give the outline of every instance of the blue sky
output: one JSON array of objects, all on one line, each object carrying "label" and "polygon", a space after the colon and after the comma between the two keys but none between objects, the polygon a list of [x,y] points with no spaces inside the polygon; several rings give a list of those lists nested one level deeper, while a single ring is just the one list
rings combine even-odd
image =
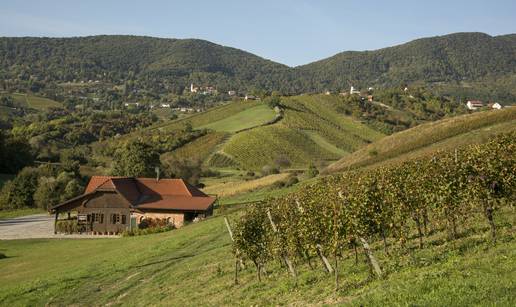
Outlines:
[{"label": "blue sky", "polygon": [[303,64],[324,58],[346,50],[370,50],[394,45],[422,37],[440,35],[455,32],[483,32],[492,35],[516,33],[516,0],[494,0],[488,1],[468,0],[439,0],[425,1],[411,0],[359,1],[291,0],[227,1],[223,0],[203,1],[160,1],[148,0],[144,1],[50,0],[46,1],[22,0],[0,0],[0,36],[81,36],[101,34],[128,34],[175,38],[198,38],[242,49],[272,60],[292,66]]}]

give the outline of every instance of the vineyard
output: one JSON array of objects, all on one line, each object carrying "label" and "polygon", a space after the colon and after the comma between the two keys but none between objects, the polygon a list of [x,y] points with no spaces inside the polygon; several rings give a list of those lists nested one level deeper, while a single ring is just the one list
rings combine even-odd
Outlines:
[{"label": "vineyard", "polygon": [[339,156],[320,147],[303,132],[288,128],[280,124],[276,124],[269,126],[265,126],[242,132],[235,135],[224,145],[223,152],[232,156],[234,160],[247,169],[258,170],[268,164],[273,165],[275,159],[280,156],[287,156],[293,166],[305,166],[315,159],[337,159]]},{"label": "vineyard", "polygon": [[181,160],[192,160],[205,161],[214,151],[219,144],[224,141],[226,137],[226,133],[220,132],[211,132],[194,140],[186,144],[171,152],[164,153],[162,156],[162,160],[167,160],[173,158]]},{"label": "vineyard", "polygon": [[[238,282],[239,267],[249,262],[255,265],[258,279],[277,261],[295,278],[306,263],[312,269],[314,261],[321,262],[328,273],[334,273],[337,289],[340,275],[350,276],[339,272],[339,260],[354,254],[358,265],[358,249],[363,250],[371,276],[384,277],[388,272],[383,269],[385,262],[396,262],[399,255],[406,255],[429,244],[438,244],[445,249],[453,248],[452,241],[475,232],[482,235],[486,229],[492,242],[496,242],[499,230],[496,220],[497,214],[514,214],[516,190],[516,132],[500,135],[487,143],[462,147],[455,150],[437,153],[431,158],[419,159],[366,171],[351,171],[322,179],[317,183],[281,198],[273,199],[250,206],[243,214],[233,228],[233,251],[236,257],[235,268],[235,282]],[[485,228],[480,230],[469,227],[468,220],[479,218],[484,221]],[[443,242],[430,242],[428,238],[437,233],[445,234]],[[374,254],[388,255],[380,262]],[[396,265],[390,265],[391,271],[399,269]]]},{"label": "vineyard", "polygon": [[[493,133],[513,130],[516,123],[516,109],[512,108],[507,108],[502,110],[480,112],[472,114],[453,117],[434,122],[423,124],[407,130],[393,134],[366,146],[341,159],[327,168],[329,172],[343,171],[352,168],[369,165],[387,160],[401,155],[416,150],[465,134],[488,127],[492,127]],[[493,126],[499,124],[508,124],[508,126],[498,129]],[[474,142],[476,138],[468,137],[466,141]]]}]

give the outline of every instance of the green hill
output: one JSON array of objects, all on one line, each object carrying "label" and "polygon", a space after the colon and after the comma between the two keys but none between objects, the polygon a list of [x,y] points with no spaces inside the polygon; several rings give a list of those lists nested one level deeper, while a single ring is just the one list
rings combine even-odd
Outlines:
[{"label": "green hill", "polygon": [[[0,301],[7,306],[24,305],[117,305],[195,306],[248,305],[308,305],[315,304],[363,306],[390,305],[432,305],[439,306],[462,305],[515,305],[514,270],[516,255],[516,243],[508,220],[499,220],[500,242],[493,245],[482,231],[483,221],[475,225],[479,234],[464,237],[449,243],[438,234],[427,238],[428,245],[422,249],[415,248],[400,256],[398,261],[386,261],[381,246],[375,246],[376,255],[389,275],[384,279],[370,279],[362,254],[357,265],[352,250],[346,250],[339,264],[348,274],[341,273],[341,288],[337,293],[333,287],[333,276],[324,272],[317,259],[313,258],[314,270],[302,262],[297,265],[299,276],[296,283],[280,265],[267,266],[267,275],[261,283],[257,281],[254,267],[251,262],[239,274],[239,285],[234,285],[234,271],[235,263],[230,240],[221,215],[166,233],[116,239],[40,239],[0,241],[0,251],[8,258],[0,259]],[[233,224],[239,214],[228,215]],[[417,244],[414,237],[410,244]]]},{"label": "green hill", "polygon": [[434,151],[452,148],[465,144],[486,142],[492,135],[516,129],[516,108],[506,108],[502,110],[492,110],[448,118],[439,121],[423,124],[415,127],[386,137],[364,147],[328,166],[326,172],[334,172],[382,163],[430,154]]},{"label": "green hill", "polygon": [[[220,151],[211,159],[210,164],[214,166],[239,166],[245,169],[259,170],[266,165],[274,165],[276,158],[285,157],[291,162],[293,167],[305,167],[311,162],[321,162],[337,159],[348,153],[352,152],[366,144],[383,137],[383,134],[352,118],[339,113],[334,102],[337,97],[322,95],[307,95],[282,98],[282,118],[278,121],[271,125],[261,126],[234,134],[228,141],[221,145]],[[236,115],[227,114],[226,118],[221,122],[225,125],[234,125],[227,120],[234,119],[238,124],[240,112]],[[193,122],[204,121],[203,116],[199,115]],[[258,107],[254,105],[244,112],[250,112]],[[212,125],[218,126],[220,122],[216,122]],[[208,111],[206,116],[211,116]]]},{"label": "green hill", "polygon": [[[196,39],[170,39],[134,36],[109,35],[67,38],[20,38],[6,37],[0,38],[0,68],[3,72],[4,78],[19,81],[20,87],[36,91],[52,84],[98,81],[102,84],[124,85],[127,93],[131,90],[143,90],[157,94],[180,93],[191,84],[215,86],[220,92],[236,90],[242,93],[256,89],[269,91],[278,90],[285,94],[299,94],[309,92],[321,92],[327,89],[341,90],[352,85],[364,88],[371,86],[381,87],[396,86],[406,83],[426,83],[447,85],[446,90],[473,97],[479,94],[486,98],[514,102],[516,97],[514,76],[516,72],[516,35],[491,36],[481,33],[456,33],[448,35],[418,39],[401,45],[370,51],[345,51],[329,58],[294,68],[267,60],[244,51]],[[496,92],[488,90],[496,87]],[[5,85],[0,82],[0,89]]]},{"label": "green hill", "polygon": [[[314,91],[322,91],[326,89],[339,89],[350,85],[366,87],[371,86],[398,86],[404,83],[412,83],[420,81],[433,83],[438,82],[449,82],[456,83],[476,81],[491,78],[513,76],[516,72],[516,38],[514,34],[494,37],[481,33],[457,33],[448,35],[418,39],[401,45],[372,51],[357,52],[353,51],[343,52],[326,59],[298,67],[297,69],[301,79],[305,76],[311,80],[305,82],[311,83]],[[512,90],[513,98],[516,93]]]}]

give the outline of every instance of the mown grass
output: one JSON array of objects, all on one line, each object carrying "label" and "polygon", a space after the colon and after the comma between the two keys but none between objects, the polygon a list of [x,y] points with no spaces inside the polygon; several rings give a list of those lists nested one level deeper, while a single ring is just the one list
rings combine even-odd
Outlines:
[{"label": "mown grass", "polygon": [[286,173],[282,173],[278,174],[275,174],[252,180],[245,181],[231,182],[225,182],[211,185],[203,189],[203,192],[210,194],[216,194],[220,197],[225,197],[243,193],[265,187],[273,184],[278,181],[286,179],[290,174]]},{"label": "mown grass", "polygon": [[347,154],[349,153],[342,149],[337,147],[331,143],[323,137],[317,132],[313,131],[304,131],[309,137],[309,138],[322,148],[337,155],[343,156]]},{"label": "mown grass", "polygon": [[[334,276],[325,273],[317,259],[313,258],[314,270],[304,263],[296,264],[299,275],[296,281],[274,261],[266,265],[268,273],[261,282],[257,282],[256,271],[250,262],[239,275],[239,285],[234,284],[234,262],[230,241],[221,215],[170,232],[145,236],[114,239],[41,239],[0,241],[0,251],[8,257],[0,260],[0,302],[5,306],[36,305],[141,305],[183,306],[214,305],[307,305],[313,304],[365,306],[405,305],[418,306],[453,306],[488,305],[513,306],[516,302],[516,244],[513,212],[497,215],[496,221],[499,226],[499,238],[496,244],[490,243],[488,229],[482,219],[475,219],[473,224],[461,229],[461,238],[447,242],[444,232],[438,231],[426,238],[424,249],[416,249],[417,241],[415,237],[409,243],[407,251],[398,249],[394,242],[390,242],[390,256],[386,256],[379,244],[371,244],[386,276],[382,279],[370,278],[362,253],[356,265],[352,250],[346,251],[339,263],[340,287],[338,291],[334,291]],[[230,221],[238,219],[239,212],[229,215]]]},{"label": "mown grass", "polygon": [[16,93],[12,93],[14,94],[9,94],[14,100],[24,106],[38,110],[42,110],[42,111],[46,110],[50,108],[55,108],[60,107],[63,105],[56,101],[47,98],[26,94]]},{"label": "mown grass", "polygon": [[232,115],[229,115],[223,119],[198,127],[202,129],[204,128],[217,131],[230,132],[235,132],[246,129],[262,125],[274,119],[276,114],[268,105],[264,104],[260,104],[255,106]]},{"label": "mown grass", "polygon": [[[513,123],[516,119],[516,108],[508,108],[501,110],[495,110],[479,112],[471,114],[449,118],[435,122],[424,124],[386,137],[364,147],[351,154],[344,157],[327,168],[326,172],[334,172],[350,168],[366,166],[400,156],[407,153],[435,144],[454,137],[459,137],[464,134],[464,137],[473,136],[472,132],[481,129],[503,123]],[[470,143],[475,142],[475,138],[471,138],[466,140]],[[512,129],[512,124],[507,128]]]},{"label": "mown grass", "polygon": [[258,101],[246,102],[240,101],[236,101],[212,108],[204,112],[195,114],[184,118],[168,122],[158,125],[152,127],[152,129],[158,128],[162,130],[167,130],[182,129],[187,122],[191,123],[194,128],[198,128],[207,125],[223,120],[229,116],[235,115],[241,112],[253,108],[263,103]]},{"label": "mown grass", "polygon": [[39,208],[22,208],[24,209],[4,210],[0,210],[0,219],[3,219],[14,218],[29,215],[45,213],[46,211],[43,210]]}]

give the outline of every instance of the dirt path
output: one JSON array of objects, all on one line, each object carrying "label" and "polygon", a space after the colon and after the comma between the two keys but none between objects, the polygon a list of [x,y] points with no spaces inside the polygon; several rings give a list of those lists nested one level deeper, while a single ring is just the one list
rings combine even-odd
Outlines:
[{"label": "dirt path", "polygon": [[31,238],[95,238],[106,237],[115,238],[118,236],[102,236],[84,235],[78,234],[74,235],[54,234],[54,217],[47,214],[35,214],[37,215],[32,215],[8,219],[4,219],[0,220],[0,240],[28,239]]}]

